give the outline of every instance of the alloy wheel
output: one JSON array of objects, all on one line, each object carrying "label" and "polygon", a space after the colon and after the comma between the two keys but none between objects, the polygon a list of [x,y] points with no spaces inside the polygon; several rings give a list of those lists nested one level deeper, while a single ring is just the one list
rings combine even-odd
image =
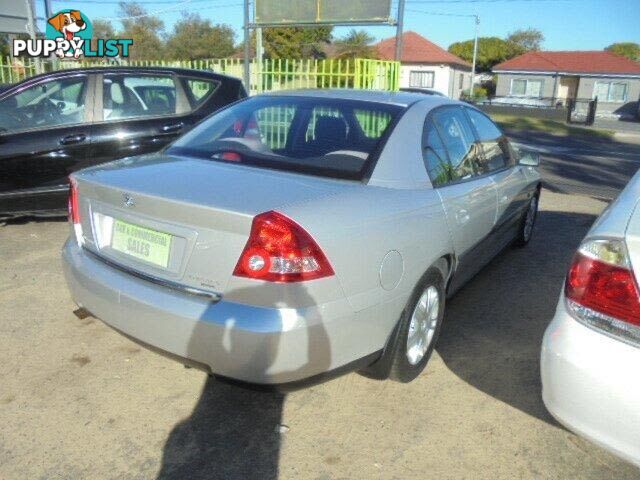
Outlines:
[{"label": "alloy wheel", "polygon": [[439,293],[436,287],[432,285],[424,290],[417,303],[412,314],[408,330],[406,349],[406,355],[408,362],[412,365],[418,364],[424,357],[433,340],[438,322],[440,303]]}]

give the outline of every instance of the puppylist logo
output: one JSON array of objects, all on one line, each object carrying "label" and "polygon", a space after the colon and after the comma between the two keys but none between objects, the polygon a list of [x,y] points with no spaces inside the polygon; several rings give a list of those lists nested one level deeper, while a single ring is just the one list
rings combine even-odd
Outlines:
[{"label": "puppylist logo", "polygon": [[14,39],[13,44],[13,57],[25,55],[32,58],[39,57],[46,58],[53,54],[62,59],[68,58],[77,59],[83,56],[88,58],[97,57],[103,58],[128,57],[130,47],[133,43],[133,39],[95,39],[95,51],[92,45],[93,29],[90,20],[78,10],[62,10],[47,20],[45,39],[30,39],[26,40]]}]

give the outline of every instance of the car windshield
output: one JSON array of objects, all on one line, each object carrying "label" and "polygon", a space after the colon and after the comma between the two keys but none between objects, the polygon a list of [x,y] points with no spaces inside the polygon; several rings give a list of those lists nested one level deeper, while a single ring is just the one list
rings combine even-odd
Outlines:
[{"label": "car windshield", "polygon": [[169,148],[168,153],[195,156],[217,161],[241,163],[247,165],[345,179],[362,180],[372,156],[381,146],[395,120],[404,109],[398,106],[371,102],[308,97],[282,96],[263,96],[253,98],[237,104],[214,115],[178,140]]}]

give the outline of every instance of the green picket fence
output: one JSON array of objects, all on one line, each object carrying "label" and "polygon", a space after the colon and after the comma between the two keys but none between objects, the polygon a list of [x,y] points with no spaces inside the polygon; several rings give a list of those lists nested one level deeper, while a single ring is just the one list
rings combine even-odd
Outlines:
[{"label": "green picket fence", "polygon": [[[399,62],[368,59],[276,59],[272,60],[252,61],[250,65],[250,90],[252,94],[264,91],[283,90],[303,88],[350,88],[361,89],[398,90],[400,66]],[[191,60],[187,61],[151,60],[120,60],[116,61],[101,60],[65,61],[51,60],[13,59],[10,57],[0,58],[0,83],[13,83],[34,75],[39,71],[48,72],[63,69],[120,65],[125,66],[153,66],[186,68],[212,71],[242,78],[244,67],[243,60],[234,58]]]}]

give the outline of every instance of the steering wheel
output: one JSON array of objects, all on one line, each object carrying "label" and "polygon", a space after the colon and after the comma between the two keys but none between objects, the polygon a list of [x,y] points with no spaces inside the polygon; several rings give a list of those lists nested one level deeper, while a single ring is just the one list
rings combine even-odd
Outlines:
[{"label": "steering wheel", "polygon": [[34,113],[34,117],[35,121],[42,120],[47,124],[51,123],[55,123],[60,117],[60,109],[53,103],[48,99],[45,98],[35,105]]}]

